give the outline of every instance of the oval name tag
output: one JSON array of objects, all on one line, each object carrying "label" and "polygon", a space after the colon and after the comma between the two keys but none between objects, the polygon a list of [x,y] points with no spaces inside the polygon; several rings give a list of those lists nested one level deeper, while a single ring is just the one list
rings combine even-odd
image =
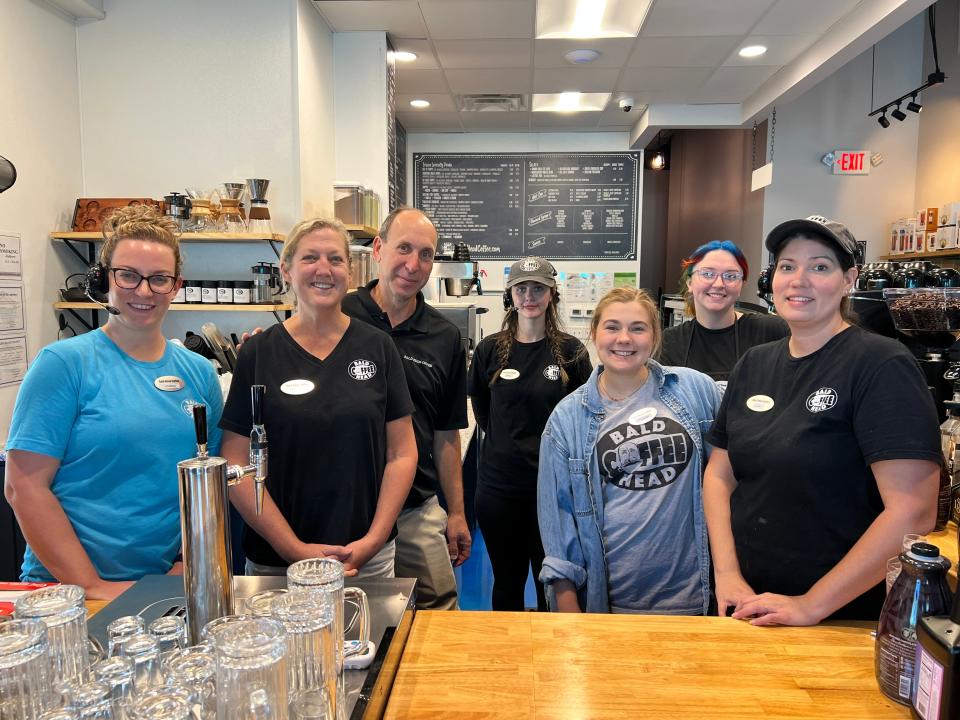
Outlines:
[{"label": "oval name tag", "polygon": [[295,379],[284,382],[280,387],[281,392],[290,395],[304,395],[314,390],[315,384],[311,381],[304,379]]},{"label": "oval name tag", "polygon": [[771,397],[764,395],[756,395],[749,397],[746,401],[746,406],[750,409],[756,412],[766,412],[773,408],[775,403]]},{"label": "oval name tag", "polygon": [[183,389],[185,385],[184,381],[180,378],[176,376],[159,376],[154,382],[154,386],[159,390],[166,392],[174,392]]},{"label": "oval name tag", "polygon": [[646,407],[638,410],[629,416],[628,421],[631,425],[642,425],[647,423],[657,416],[657,409],[650,407]]},{"label": "oval name tag", "polygon": [[499,377],[505,380],[513,380],[519,378],[520,374],[518,370],[509,368],[502,371]]}]

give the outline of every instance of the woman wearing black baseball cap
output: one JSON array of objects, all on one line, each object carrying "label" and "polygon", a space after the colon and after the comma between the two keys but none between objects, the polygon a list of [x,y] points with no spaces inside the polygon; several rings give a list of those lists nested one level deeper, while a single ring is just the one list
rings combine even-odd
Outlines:
[{"label": "woman wearing black baseball cap", "polygon": [[885,560],[898,553],[904,533],[924,533],[934,526],[938,487],[940,451],[936,410],[915,360],[901,344],[856,327],[846,316],[847,295],[856,280],[858,245],[844,224],[814,216],[782,223],[769,233],[765,246],[775,257],[772,287],[777,312],[789,325],[792,336],[748,350],[731,375],[724,399],[707,439],[715,446],[705,473],[703,495],[714,565],[719,614],[732,610],[734,618],[752,618],[752,624],[811,625],[826,618],[877,619],[884,599]]}]

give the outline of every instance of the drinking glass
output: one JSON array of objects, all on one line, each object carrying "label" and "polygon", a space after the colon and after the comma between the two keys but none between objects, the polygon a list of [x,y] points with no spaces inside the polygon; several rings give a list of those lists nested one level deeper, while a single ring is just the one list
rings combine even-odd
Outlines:
[{"label": "drinking glass", "polygon": [[48,649],[48,631],[43,623],[35,620],[18,619],[0,623],[0,717],[33,720],[49,705],[52,670]]},{"label": "drinking glass", "polygon": [[281,623],[273,618],[255,618],[232,623],[217,630],[214,635],[217,663],[217,718],[269,717],[273,720],[286,720],[288,712],[287,681],[287,635]]},{"label": "drinking glass", "polygon": [[187,646],[186,635],[186,626],[184,620],[180,617],[173,615],[158,618],[149,624],[148,631],[157,641],[161,659],[178,650],[182,649]]},{"label": "drinking glass", "polygon": [[77,585],[58,585],[38,589],[18,598],[15,607],[15,617],[40,620],[46,625],[50,656],[54,682],[61,680],[72,682],[79,682],[85,679],[89,668],[87,629],[87,612],[84,605],[84,590]]},{"label": "drinking glass", "polygon": [[924,535],[910,533],[903,536],[902,543],[902,551],[909,552],[913,544],[919,542],[928,542],[928,537]]},{"label": "drinking glass", "polygon": [[246,607],[249,614],[258,617],[268,617],[272,616],[272,606],[274,599],[287,593],[287,589],[271,589],[258,592],[246,599]]},{"label": "drinking glass", "polygon": [[60,709],[48,710],[39,716],[38,720],[78,720],[78,715],[73,710],[65,708],[58,708]]},{"label": "drinking glass", "polygon": [[207,623],[201,631],[202,642],[213,644],[216,636],[222,629],[236,623],[241,623],[254,618],[252,615],[227,615],[213,620]]},{"label": "drinking glass", "polygon": [[272,605],[274,617],[282,623],[288,635],[288,668],[289,690],[291,694],[311,689],[324,688],[334,699],[337,690],[336,653],[333,628],[333,610],[330,597],[326,594],[300,590],[295,590],[274,598]]},{"label": "drinking glass", "polygon": [[138,697],[132,706],[131,715],[131,720],[193,720],[192,711],[188,700],[179,688],[169,687],[162,687],[150,691]]},{"label": "drinking glass", "polygon": [[107,627],[108,643],[107,656],[112,657],[117,656],[122,654],[122,645],[133,636],[145,633],[145,624],[143,618],[139,616],[122,616],[110,622]]},{"label": "drinking glass", "polygon": [[205,645],[199,645],[178,650],[164,660],[168,683],[181,686],[190,693],[190,702],[196,714],[203,720],[212,719],[216,714],[216,659],[213,649]]},{"label": "drinking glass", "polygon": [[93,666],[92,671],[94,678],[107,686],[110,690],[110,696],[115,714],[119,719],[127,717],[130,703],[134,694],[134,678],[135,670],[133,660],[125,656],[116,656],[105,659]]},{"label": "drinking glass", "polygon": [[117,720],[111,700],[109,687],[103,683],[94,680],[81,684],[74,689],[72,697],[72,707],[81,720]]},{"label": "drinking glass", "polygon": [[163,684],[158,643],[152,635],[141,634],[129,638],[124,644],[122,649],[123,655],[133,661],[134,669],[134,688],[136,693],[141,693],[149,689]]},{"label": "drinking glass", "polygon": [[290,720],[334,720],[333,709],[329,694],[323,689],[311,689],[294,696],[290,706]]}]

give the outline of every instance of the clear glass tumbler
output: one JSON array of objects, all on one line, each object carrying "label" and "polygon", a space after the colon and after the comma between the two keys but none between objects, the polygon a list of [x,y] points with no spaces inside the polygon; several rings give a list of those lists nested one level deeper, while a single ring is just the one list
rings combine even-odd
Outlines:
[{"label": "clear glass tumbler", "polygon": [[186,625],[183,619],[177,616],[165,616],[152,621],[148,628],[148,633],[156,639],[161,657],[161,659],[187,646]]},{"label": "clear glass tumbler", "polygon": [[189,691],[191,703],[195,713],[202,720],[209,720],[216,717],[216,659],[213,649],[206,645],[198,645],[176,651],[164,660],[164,667],[169,684],[179,685]]},{"label": "clear glass tumbler", "polygon": [[74,689],[72,703],[73,708],[81,720],[117,720],[117,716],[114,710],[110,695],[110,688],[103,683],[94,680],[82,684]]},{"label": "clear glass tumbler", "polygon": [[217,662],[217,716],[220,720],[247,717],[269,717],[273,720],[286,720],[288,713],[287,672],[287,635],[281,623],[271,618],[256,618],[245,621],[233,623],[214,634]]},{"label": "clear glass tumbler", "polygon": [[79,716],[72,709],[64,708],[58,708],[60,709],[49,710],[40,715],[38,720],[79,720]]},{"label": "clear glass tumbler", "polygon": [[38,589],[17,599],[15,607],[15,617],[40,620],[46,625],[50,656],[54,681],[82,682],[86,678],[89,668],[87,629],[87,612],[84,605],[85,596],[82,588],[75,585],[58,585]]},{"label": "clear glass tumbler", "polygon": [[121,655],[124,642],[134,636],[145,633],[145,623],[143,618],[139,616],[122,616],[110,622],[107,627],[108,642],[107,657],[112,657]]},{"label": "clear glass tumbler", "polygon": [[143,634],[131,637],[123,645],[122,651],[124,656],[132,660],[134,667],[134,690],[138,694],[163,684],[163,679],[159,649],[156,639],[150,635]]},{"label": "clear glass tumbler", "polygon": [[332,703],[329,695],[324,689],[311,689],[293,696],[290,706],[290,720],[335,720]]},{"label": "clear glass tumbler", "polygon": [[275,598],[272,605],[274,617],[283,624],[288,636],[288,667],[289,689],[291,696],[305,690],[323,688],[335,699],[337,690],[336,649],[333,626],[333,614],[332,601],[328,595],[304,590],[295,590]]},{"label": "clear glass tumbler", "polygon": [[26,720],[34,720],[49,706],[52,669],[48,651],[48,636],[46,627],[40,621],[21,619],[0,623],[0,718],[22,718]]},{"label": "clear glass tumbler", "polygon": [[241,623],[254,618],[252,615],[227,615],[213,620],[207,623],[203,628],[201,632],[202,642],[214,644],[215,636],[223,629],[236,623]]},{"label": "clear glass tumbler", "polygon": [[134,693],[134,678],[135,670],[133,660],[125,656],[115,656],[105,659],[92,667],[92,673],[95,679],[104,684],[110,689],[110,698],[117,718],[127,718]]},{"label": "clear glass tumbler", "polygon": [[131,720],[193,720],[192,710],[189,702],[178,688],[165,688],[157,688],[137,697],[132,707],[130,716]]},{"label": "clear glass tumbler", "polygon": [[257,617],[272,617],[272,606],[274,599],[287,593],[287,589],[270,589],[258,592],[246,599],[246,608],[248,613]]}]

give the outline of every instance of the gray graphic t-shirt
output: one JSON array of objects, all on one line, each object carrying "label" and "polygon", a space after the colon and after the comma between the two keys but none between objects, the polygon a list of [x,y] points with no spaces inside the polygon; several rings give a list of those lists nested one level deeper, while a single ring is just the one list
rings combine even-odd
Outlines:
[{"label": "gray graphic t-shirt", "polygon": [[694,484],[700,479],[692,476],[691,464],[696,448],[690,436],[669,408],[660,401],[653,383],[649,382],[636,393],[623,401],[604,400],[606,413],[598,434],[597,453],[603,483],[604,517],[602,530],[607,559],[609,598],[612,611],[659,614],[702,614],[702,599],[694,527],[693,496]]}]

